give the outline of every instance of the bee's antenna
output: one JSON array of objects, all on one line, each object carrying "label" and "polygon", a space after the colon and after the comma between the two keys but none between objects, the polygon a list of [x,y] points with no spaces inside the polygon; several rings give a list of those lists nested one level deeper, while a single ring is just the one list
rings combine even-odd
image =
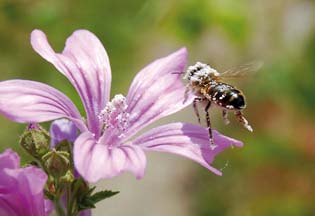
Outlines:
[{"label": "bee's antenna", "polygon": [[186,72],[180,71],[174,71],[176,72],[171,72],[171,74],[184,74]]}]

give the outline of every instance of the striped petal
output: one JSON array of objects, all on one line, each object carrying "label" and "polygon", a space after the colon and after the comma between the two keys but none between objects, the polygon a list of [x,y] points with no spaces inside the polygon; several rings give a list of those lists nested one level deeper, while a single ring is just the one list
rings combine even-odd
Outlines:
[{"label": "striped petal", "polygon": [[[192,102],[192,96],[185,100],[185,91],[186,89],[182,81],[181,74],[178,73],[183,72],[186,66],[187,58],[187,50],[183,48],[163,58],[154,61],[139,72],[134,79],[130,87],[127,97],[127,101],[128,107],[126,111],[130,114],[129,127],[124,133],[124,139],[126,140],[152,122],[176,112],[184,108]],[[108,130],[105,134],[106,143],[116,143],[123,142],[117,138],[117,131],[113,130]]]},{"label": "striped petal", "polygon": [[86,127],[82,120],[79,112],[70,99],[58,90],[45,84],[33,81],[23,80],[9,80],[0,82],[0,113],[15,122],[27,123],[42,122],[60,118],[67,118],[73,121],[81,131],[85,131]]},{"label": "striped petal", "polygon": [[48,61],[52,63],[62,74],[66,76],[76,89],[80,96],[84,105],[87,115],[89,129],[98,136],[100,132],[100,125],[97,116],[101,110],[102,110],[109,99],[111,79],[111,72],[109,60],[106,52],[103,46],[97,37],[92,33],[86,30],[77,30],[67,39],[65,48],[61,54],[57,54],[51,47],[48,42],[45,34],[39,30],[34,30],[31,35],[31,43],[35,51]]},{"label": "striped petal", "polygon": [[89,132],[84,132],[77,138],[74,144],[74,160],[75,166],[81,176],[83,176],[87,181],[91,182],[95,182],[101,179],[106,178],[111,178],[115,176],[120,174],[125,171],[130,171],[139,179],[143,177],[146,165],[146,158],[144,153],[142,149],[138,146],[128,145],[124,145],[110,148],[106,145],[101,144],[96,141],[93,135]]},{"label": "striped petal", "polygon": [[128,112],[132,114],[133,117],[130,123],[132,125],[129,133],[132,134],[137,131],[156,120],[176,112],[190,104],[191,100],[184,100],[185,88],[182,82],[181,74],[177,73],[183,72],[186,66],[187,60],[187,50],[183,48],[165,57],[157,60],[147,66],[137,74],[132,83],[127,96]]},{"label": "striped petal", "polygon": [[139,146],[145,150],[149,151],[153,151],[166,152],[180,155],[188,158],[200,164],[208,169],[214,173],[218,175],[222,175],[221,171],[218,170],[210,165],[213,161],[216,155],[225,150],[234,146],[241,147],[243,144],[239,141],[225,136],[214,130],[213,131],[214,143],[218,146],[214,149],[211,149],[209,142],[208,133],[206,129],[196,125],[183,123],[172,123],[152,129],[133,141],[133,144]]}]

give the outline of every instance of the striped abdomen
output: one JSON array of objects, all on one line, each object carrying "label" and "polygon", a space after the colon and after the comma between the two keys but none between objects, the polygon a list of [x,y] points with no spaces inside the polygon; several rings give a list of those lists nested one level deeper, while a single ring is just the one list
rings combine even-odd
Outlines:
[{"label": "striped abdomen", "polygon": [[238,90],[232,86],[225,83],[218,82],[214,82],[206,88],[207,96],[207,98],[217,105],[230,110],[239,110],[244,109],[246,105],[244,96],[241,91]]}]

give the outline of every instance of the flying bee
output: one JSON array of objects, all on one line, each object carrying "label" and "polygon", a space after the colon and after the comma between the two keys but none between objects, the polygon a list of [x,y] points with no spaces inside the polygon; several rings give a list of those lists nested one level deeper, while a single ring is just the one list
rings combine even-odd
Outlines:
[{"label": "flying bee", "polygon": [[197,107],[197,103],[202,102],[207,102],[204,110],[206,114],[206,120],[208,129],[210,145],[211,147],[215,147],[213,140],[213,138],[209,113],[209,109],[212,104],[216,105],[222,109],[222,114],[225,124],[229,124],[228,116],[228,112],[232,110],[240,123],[248,130],[252,132],[253,130],[244,116],[242,112],[246,106],[245,97],[243,93],[235,87],[224,82],[223,79],[226,78],[241,77],[245,75],[249,72],[257,71],[263,64],[259,62],[255,62],[236,67],[221,73],[207,65],[198,61],[195,65],[189,66],[183,78],[183,79],[187,81],[185,96],[187,99],[189,90],[195,95],[193,102],[193,107],[200,124],[200,115]]}]

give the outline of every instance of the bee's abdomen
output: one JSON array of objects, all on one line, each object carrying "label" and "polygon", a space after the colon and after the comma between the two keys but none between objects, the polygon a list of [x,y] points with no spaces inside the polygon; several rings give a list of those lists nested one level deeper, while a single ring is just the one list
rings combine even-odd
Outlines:
[{"label": "bee's abdomen", "polygon": [[211,102],[213,102],[218,105],[224,108],[231,110],[237,110],[244,109],[246,105],[245,104],[245,99],[243,94],[238,90],[232,86],[224,83],[216,83],[214,84],[209,86],[207,90],[207,92],[211,99]]}]

